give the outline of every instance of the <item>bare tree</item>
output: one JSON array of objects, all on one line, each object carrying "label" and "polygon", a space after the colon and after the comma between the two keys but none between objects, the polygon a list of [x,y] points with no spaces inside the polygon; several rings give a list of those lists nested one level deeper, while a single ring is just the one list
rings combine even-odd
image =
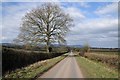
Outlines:
[{"label": "bare tree", "polygon": [[46,49],[49,54],[49,47],[51,43],[56,42],[60,43],[60,44],[65,42],[65,41],[64,37],[67,32],[69,31],[69,27],[72,25],[72,21],[73,21],[70,16],[63,11],[58,5],[51,3],[46,3],[41,6],[31,10],[30,12],[26,13],[27,14],[23,17],[22,26],[20,27],[20,31],[21,31],[16,40],[17,41],[24,43],[35,44],[43,43],[46,44]]}]

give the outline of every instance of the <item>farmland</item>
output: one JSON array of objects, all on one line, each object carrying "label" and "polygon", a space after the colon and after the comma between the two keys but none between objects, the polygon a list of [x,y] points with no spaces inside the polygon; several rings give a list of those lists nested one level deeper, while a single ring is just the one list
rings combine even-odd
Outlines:
[{"label": "farmland", "polygon": [[[117,49],[111,49],[107,48],[107,49],[102,48],[104,49],[97,48],[95,49],[91,48],[89,52],[87,52],[82,56],[77,56],[76,59],[79,65],[82,69],[82,71],[85,77],[90,78],[118,78],[119,61],[119,54]],[[75,49],[77,48],[75,48],[73,49],[75,53],[79,55],[80,52],[81,54],[81,49],[79,48]]]},{"label": "farmland", "polygon": [[118,21],[119,13],[119,7],[118,0],[101,0],[97,1],[91,0],[93,1],[68,0],[62,1],[64,0],[25,0],[25,2],[21,1],[7,0],[2,0],[0,6],[1,4],[1,10],[0,8],[1,13],[0,20],[1,24],[0,47],[1,55],[0,70],[1,78],[13,80],[13,79],[24,78],[30,80],[41,80],[41,78],[55,78],[55,80],[63,78],[73,78],[77,78],[80,80],[83,78],[83,80],[90,79],[95,80],[99,78],[102,80],[105,78],[105,80],[118,80],[120,77],[120,54],[119,49],[120,51],[119,44],[119,31],[118,29],[119,25]]},{"label": "farmland", "polygon": [[[119,62],[119,55],[117,47],[116,49],[114,48],[115,49],[105,48],[90,48],[89,52],[85,52],[84,55],[80,56],[77,56],[76,59],[78,63],[80,68],[82,68],[83,75],[88,78],[117,78],[118,76],[119,64],[120,60]],[[74,53],[78,55],[82,52],[82,49],[80,48],[73,48]]]},{"label": "farmland", "polygon": [[97,54],[99,53],[87,53],[86,52],[85,57],[91,60],[98,61],[96,62],[101,62],[110,66],[110,67],[118,69],[118,67],[119,63],[118,65],[119,58],[118,60],[118,55],[113,55],[115,54],[111,55],[113,54],[107,55],[110,53],[105,54],[107,53],[102,54],[104,53],[100,54],[102,53]]},{"label": "farmland", "polygon": [[118,78],[118,74],[117,70],[112,69],[105,65],[101,63],[96,62],[83,57],[76,57],[76,59],[79,65],[82,69],[82,71],[85,77],[88,78]]},{"label": "farmland", "polygon": [[[90,51],[84,54],[84,56],[80,56],[79,53],[82,51],[81,48],[78,48],[77,50],[71,47],[72,48],[68,47],[64,48],[60,47],[53,47],[53,51],[51,53],[47,54],[44,50],[44,48],[34,49],[31,50],[29,49],[9,47],[2,47],[3,57],[3,73],[4,73],[3,77],[6,78],[36,78],[43,74],[54,66],[66,57],[68,55],[63,55],[68,52],[68,53],[72,53],[76,55],[75,57],[80,69],[81,69],[82,73],[83,74],[85,78],[117,78],[118,76],[118,68],[119,64],[118,53],[117,51],[112,51],[104,49],[100,49],[100,51],[93,49],[95,50],[90,50]],[[71,51],[73,52],[69,52],[69,49],[73,50]],[[73,59],[71,58],[70,58],[71,60]],[[102,75],[99,75],[100,74]]]}]

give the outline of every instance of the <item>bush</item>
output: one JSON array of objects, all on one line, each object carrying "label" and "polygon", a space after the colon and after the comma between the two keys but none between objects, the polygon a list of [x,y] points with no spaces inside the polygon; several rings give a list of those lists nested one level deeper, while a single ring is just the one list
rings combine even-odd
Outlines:
[{"label": "bush", "polygon": [[85,44],[83,48],[82,49],[83,52],[89,52],[90,49],[88,44]]},{"label": "bush", "polygon": [[19,68],[23,67],[36,62],[39,61],[43,60],[48,59],[59,56],[67,52],[55,53],[48,53],[50,54],[45,53],[41,53],[38,51],[29,51],[16,49],[8,48],[3,47],[2,50],[2,71],[3,75],[5,72],[13,70]]},{"label": "bush", "polygon": [[81,51],[79,54],[80,56],[84,56],[85,52]]},{"label": "bush", "polygon": [[79,54],[80,56],[84,56],[86,52],[87,53],[88,53],[90,49],[88,44],[85,44],[83,48],[81,50]]},{"label": "bush", "polygon": [[118,65],[119,61],[118,56],[116,55],[110,55],[100,54],[92,53],[88,53],[90,54],[85,54],[85,57],[92,60],[104,63],[109,65],[110,66],[111,66],[118,69],[119,63]]}]

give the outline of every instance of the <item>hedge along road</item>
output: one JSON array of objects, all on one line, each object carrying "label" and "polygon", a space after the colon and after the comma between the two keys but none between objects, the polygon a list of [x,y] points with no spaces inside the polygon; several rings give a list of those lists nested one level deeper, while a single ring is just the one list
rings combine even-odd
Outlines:
[{"label": "hedge along road", "polygon": [[77,63],[73,53],[71,51],[68,56],[69,57],[67,57],[57,64],[52,68],[39,77],[40,78],[83,78],[83,76],[79,67]]}]

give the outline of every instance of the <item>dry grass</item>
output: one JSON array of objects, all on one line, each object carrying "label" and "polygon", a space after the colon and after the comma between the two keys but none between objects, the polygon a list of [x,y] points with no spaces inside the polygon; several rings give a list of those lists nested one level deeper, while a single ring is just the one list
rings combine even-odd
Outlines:
[{"label": "dry grass", "polygon": [[111,55],[103,54],[91,53],[87,53],[86,52],[85,57],[91,60],[98,61],[96,62],[101,62],[106,64],[113,68],[118,69],[118,64],[119,66],[118,62],[119,63],[118,55]]}]

